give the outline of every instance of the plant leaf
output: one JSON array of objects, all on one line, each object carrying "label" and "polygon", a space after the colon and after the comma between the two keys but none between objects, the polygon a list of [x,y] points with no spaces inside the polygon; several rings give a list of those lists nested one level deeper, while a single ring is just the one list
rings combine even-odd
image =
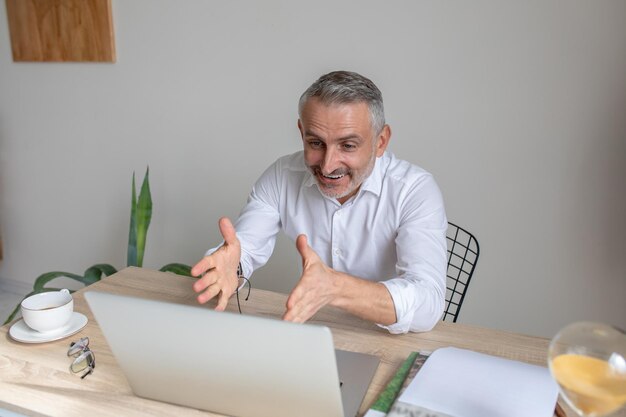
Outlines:
[{"label": "plant leaf", "polygon": [[160,268],[160,271],[165,272],[172,272],[179,275],[187,276],[191,276],[191,267],[187,265],[179,263],[170,263]]},{"label": "plant leaf", "polygon": [[137,266],[142,268],[148,228],[150,224],[152,213],[152,202],[149,184],[149,166],[146,171],[138,199],[136,212],[137,242]]},{"label": "plant leaf", "polygon": [[106,276],[117,272],[115,268],[108,264],[96,264],[87,269],[84,274],[84,281],[85,285],[89,285],[94,283],[100,280],[104,274]]},{"label": "plant leaf", "polygon": [[127,253],[127,266],[137,266],[137,234],[136,211],[137,201],[136,195],[135,178],[135,174],[133,171],[132,184],[131,209],[128,246]]},{"label": "plant leaf", "polygon": [[91,267],[98,268],[99,268],[105,276],[109,276],[114,274],[118,272],[116,268],[113,266],[109,264],[96,264]]},{"label": "plant leaf", "polygon": [[14,319],[18,312],[20,308],[21,302],[17,304],[17,305],[15,308],[8,317],[3,324],[3,326],[9,323]]},{"label": "plant leaf", "polygon": [[37,293],[42,292],[47,289],[44,288],[45,284],[46,284],[54,279],[61,277],[65,277],[79,281],[84,283],[84,277],[79,275],[66,272],[56,271],[41,274],[35,281],[33,288],[33,293]]}]

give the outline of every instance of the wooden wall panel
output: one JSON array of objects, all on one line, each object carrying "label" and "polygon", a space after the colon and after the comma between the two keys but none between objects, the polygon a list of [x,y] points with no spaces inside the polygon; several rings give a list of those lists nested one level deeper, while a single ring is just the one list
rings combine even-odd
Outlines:
[{"label": "wooden wall panel", "polygon": [[115,62],[115,50],[111,8],[111,0],[6,0],[7,13],[14,61],[82,61]]}]

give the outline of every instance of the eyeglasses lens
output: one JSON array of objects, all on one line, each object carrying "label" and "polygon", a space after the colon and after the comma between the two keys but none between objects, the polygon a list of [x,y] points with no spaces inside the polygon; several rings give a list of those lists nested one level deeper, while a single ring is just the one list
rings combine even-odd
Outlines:
[{"label": "eyeglasses lens", "polygon": [[94,361],[93,353],[89,349],[77,357],[73,362],[70,367],[73,372],[76,373],[80,372],[87,368],[93,367]]}]

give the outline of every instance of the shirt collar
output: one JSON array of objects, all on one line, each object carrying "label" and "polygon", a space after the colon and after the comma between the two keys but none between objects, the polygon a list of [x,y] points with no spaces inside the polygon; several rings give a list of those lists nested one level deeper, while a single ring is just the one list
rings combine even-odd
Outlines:
[{"label": "shirt collar", "polygon": [[388,158],[387,151],[382,156],[376,158],[374,167],[371,174],[369,176],[362,184],[359,192],[363,192],[367,191],[371,192],[377,196],[380,196],[381,193],[384,167]]}]

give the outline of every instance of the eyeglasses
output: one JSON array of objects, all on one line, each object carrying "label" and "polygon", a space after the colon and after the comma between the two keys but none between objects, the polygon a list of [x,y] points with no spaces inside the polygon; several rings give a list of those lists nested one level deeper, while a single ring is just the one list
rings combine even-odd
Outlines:
[{"label": "eyeglasses", "polygon": [[81,375],[81,379],[83,379],[94,371],[95,367],[95,354],[89,348],[89,337],[84,337],[76,342],[71,342],[67,355],[75,358],[70,366],[70,370],[74,373],[79,373],[87,369],[88,370]]},{"label": "eyeglasses", "polygon": [[241,280],[244,280],[244,283],[237,288],[236,291],[236,296],[238,309],[240,314],[242,314],[242,312],[239,297],[239,290],[240,288],[244,288],[247,283],[248,287],[248,292],[245,300],[246,302],[249,298],[251,290],[251,284],[248,278],[244,277],[243,275],[239,274],[238,278]]}]

